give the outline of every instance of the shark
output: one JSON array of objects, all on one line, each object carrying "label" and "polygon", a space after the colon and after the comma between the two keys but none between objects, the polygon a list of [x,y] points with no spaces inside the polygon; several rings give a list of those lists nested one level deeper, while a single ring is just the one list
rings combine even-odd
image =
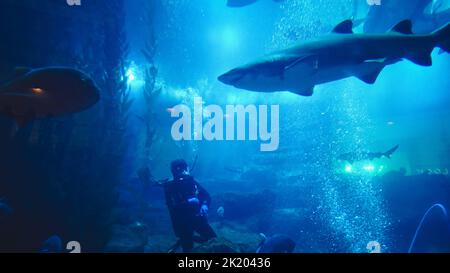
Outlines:
[{"label": "shark", "polygon": [[[394,0],[383,0],[381,5],[374,5],[370,6],[368,11],[363,19],[357,19],[356,21],[363,23],[363,31],[366,33],[381,33],[387,31],[392,25],[401,20],[407,18],[411,20],[413,24],[413,29],[414,33],[428,33],[450,22],[450,11],[442,1],[430,0],[410,0],[406,3],[402,1]],[[355,13],[354,17],[359,17]]]},{"label": "shark", "polygon": [[372,160],[376,158],[380,158],[385,157],[390,159],[392,155],[396,152],[400,145],[396,145],[396,146],[392,148],[385,152],[372,152],[352,153],[347,153],[343,154],[338,157],[339,160],[346,161],[351,164],[355,162],[366,160]]},{"label": "shark", "polygon": [[385,33],[377,34],[353,33],[353,20],[345,20],[336,26],[331,33],[295,46],[269,54],[251,63],[233,69],[218,77],[219,81],[239,89],[260,92],[272,92],[287,91],[304,96],[313,96],[315,86],[351,77],[355,77],[368,84],[374,84],[384,68],[405,59],[422,66],[432,66],[431,52],[436,47],[448,53],[450,49],[450,23],[431,33],[425,34],[412,34],[412,23],[409,19],[401,21]]},{"label": "shark", "polygon": [[81,71],[72,68],[62,67],[46,67],[37,69],[23,68],[16,68],[14,76],[5,83],[0,85],[0,114],[8,116],[16,120],[17,124],[22,127],[32,120],[42,118],[59,116],[64,114],[80,112],[92,106],[98,102],[100,97],[100,91],[94,82],[88,75]]}]

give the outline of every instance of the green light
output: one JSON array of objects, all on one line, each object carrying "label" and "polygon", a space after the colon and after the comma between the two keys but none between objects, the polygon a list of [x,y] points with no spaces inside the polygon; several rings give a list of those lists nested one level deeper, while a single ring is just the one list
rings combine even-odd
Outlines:
[{"label": "green light", "polygon": [[375,170],[375,166],[372,164],[368,164],[364,166],[363,169],[368,172],[373,172]]},{"label": "green light", "polygon": [[346,173],[350,173],[354,170],[353,169],[351,165],[346,165],[344,170],[345,170]]}]

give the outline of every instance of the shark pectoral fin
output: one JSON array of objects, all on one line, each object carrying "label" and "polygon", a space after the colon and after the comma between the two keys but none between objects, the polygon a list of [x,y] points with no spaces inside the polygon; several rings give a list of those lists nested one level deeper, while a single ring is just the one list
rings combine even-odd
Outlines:
[{"label": "shark pectoral fin", "polygon": [[427,51],[414,52],[406,55],[405,58],[418,65],[425,66],[430,66],[432,65],[431,50],[425,50]]},{"label": "shark pectoral fin", "polygon": [[368,84],[374,84],[376,81],[379,75],[385,66],[383,62],[373,61],[375,62],[365,62],[361,64],[358,68],[358,71],[353,75],[362,81]]},{"label": "shark pectoral fin", "polygon": [[380,72],[376,73],[374,73],[363,75],[355,76],[359,79],[364,82],[368,84],[373,84],[375,83],[378,76],[381,71],[380,69]]},{"label": "shark pectoral fin", "polygon": [[332,31],[333,33],[342,34],[353,34],[353,29],[352,31],[353,25],[353,24],[352,20],[348,19],[338,24]]},{"label": "shark pectoral fin", "polygon": [[310,87],[305,89],[299,90],[291,90],[291,92],[292,92],[299,95],[303,96],[307,96],[308,97],[313,95],[315,86]]},{"label": "shark pectoral fin", "polygon": [[407,35],[409,35],[413,34],[412,29],[412,24],[411,20],[403,20],[394,26],[391,30],[391,32],[395,32]]}]

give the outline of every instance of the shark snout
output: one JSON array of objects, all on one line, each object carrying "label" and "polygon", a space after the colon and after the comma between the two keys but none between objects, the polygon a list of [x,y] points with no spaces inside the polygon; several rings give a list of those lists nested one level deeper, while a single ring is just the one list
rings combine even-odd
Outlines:
[{"label": "shark snout", "polygon": [[236,85],[240,79],[242,79],[244,75],[243,71],[240,69],[234,69],[218,77],[218,80],[225,84],[232,85]]}]

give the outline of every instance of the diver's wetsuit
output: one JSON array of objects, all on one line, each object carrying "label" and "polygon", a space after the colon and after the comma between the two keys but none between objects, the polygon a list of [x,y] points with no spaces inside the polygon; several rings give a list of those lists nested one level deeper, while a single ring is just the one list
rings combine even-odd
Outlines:
[{"label": "diver's wetsuit", "polygon": [[[175,234],[179,239],[184,252],[188,252],[192,250],[194,241],[194,232],[197,232],[200,236],[199,241],[206,241],[217,236],[208,223],[206,215],[200,215],[200,209],[201,205],[205,204],[209,207],[211,199],[209,193],[196,182],[192,176],[185,175],[164,184],[164,190],[167,204],[171,218],[173,227]],[[187,201],[192,198],[197,198],[199,203],[192,204]]]}]

